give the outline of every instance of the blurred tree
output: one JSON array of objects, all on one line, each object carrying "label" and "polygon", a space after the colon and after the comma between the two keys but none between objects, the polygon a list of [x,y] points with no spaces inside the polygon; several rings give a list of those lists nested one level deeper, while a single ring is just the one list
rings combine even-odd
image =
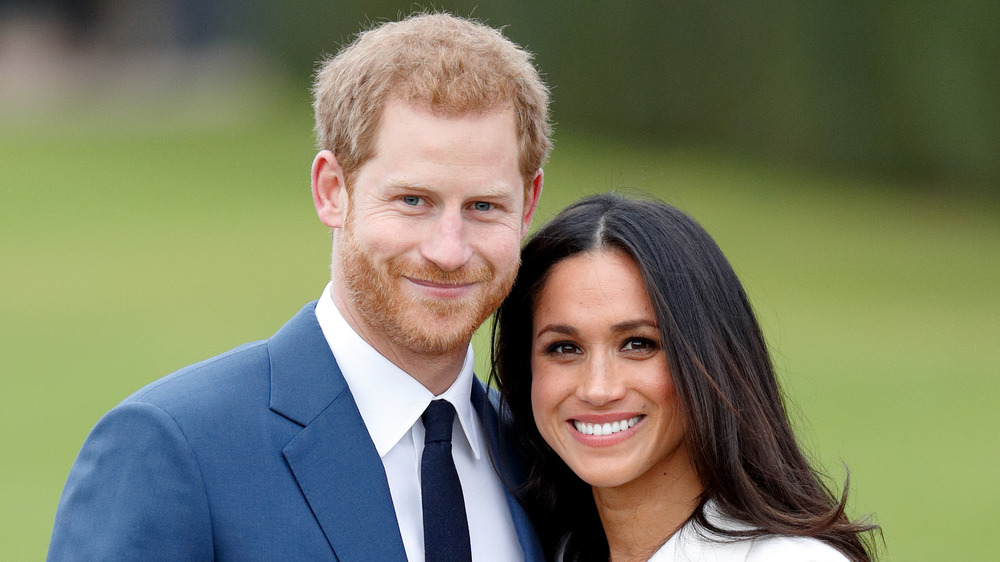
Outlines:
[{"label": "blurred tree", "polygon": [[[533,52],[554,91],[553,114],[558,127],[640,137],[669,143],[711,145],[801,164],[907,177],[944,187],[982,185],[1000,191],[1000,1],[978,0],[889,2],[865,0],[783,2],[777,0],[749,3],[727,0],[633,0],[621,2],[494,0],[485,5],[473,0],[437,0],[430,7],[485,20]],[[129,5],[155,6],[169,4],[180,10],[184,42],[203,43],[219,35],[234,35],[253,47],[273,54],[290,77],[300,80],[303,92],[317,60],[349,41],[360,28],[421,9],[421,4],[395,0],[262,0],[249,4],[232,0],[133,0]],[[75,4],[69,0],[50,0],[46,6]],[[103,0],[102,6],[122,5],[123,0]]]}]

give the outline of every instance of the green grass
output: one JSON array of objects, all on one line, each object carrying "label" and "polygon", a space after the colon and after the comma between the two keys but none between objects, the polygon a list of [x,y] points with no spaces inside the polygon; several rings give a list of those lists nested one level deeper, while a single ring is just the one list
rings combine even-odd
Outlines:
[{"label": "green grass", "polygon": [[[133,110],[118,115],[82,112],[0,125],[0,355],[3,359],[0,399],[0,560],[42,559],[62,485],[83,439],[100,416],[135,389],[175,369],[247,341],[267,337],[306,302],[318,296],[328,276],[329,238],[311,207],[308,170],[313,154],[308,107],[280,104],[220,119],[177,112],[154,118]],[[657,195],[692,213],[716,238],[747,285],[771,343],[802,440],[837,482],[850,466],[853,512],[873,512],[885,529],[888,560],[987,560],[1000,546],[991,525],[1000,519],[1000,448],[994,443],[1000,430],[1000,229],[995,201],[971,199],[912,186],[816,175],[730,156],[559,133],[536,225],[581,195],[614,188]],[[480,365],[485,364],[485,339],[477,337]]]}]

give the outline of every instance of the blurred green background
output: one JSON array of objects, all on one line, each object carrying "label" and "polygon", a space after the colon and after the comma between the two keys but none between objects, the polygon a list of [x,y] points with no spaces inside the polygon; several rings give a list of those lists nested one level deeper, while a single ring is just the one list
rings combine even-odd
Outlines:
[{"label": "blurred green background", "polygon": [[[950,3],[815,2],[750,4],[707,1],[626,3],[438,2],[435,6],[486,20],[534,52],[552,88],[556,137],[536,226],[582,195],[612,189],[659,196],[691,213],[714,235],[748,288],[773,349],[802,442],[838,484],[850,467],[852,515],[873,512],[884,529],[887,560],[990,560],[999,549],[1000,463],[1000,137],[1000,4],[990,1]],[[134,390],[182,366],[270,334],[322,289],[328,277],[329,237],[312,210],[308,168],[314,154],[308,84],[314,61],[348,39],[362,24],[411,12],[414,4],[384,1],[324,2],[70,2],[0,2],[0,464],[0,560],[43,559],[62,484],[86,434],[101,415]],[[485,339],[476,337],[479,365],[486,361]]]}]

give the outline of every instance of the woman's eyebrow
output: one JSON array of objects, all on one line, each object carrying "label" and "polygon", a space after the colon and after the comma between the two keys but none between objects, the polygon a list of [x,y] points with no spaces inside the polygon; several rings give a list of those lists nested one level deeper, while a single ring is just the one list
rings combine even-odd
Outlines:
[{"label": "woman's eyebrow", "polygon": [[638,320],[631,320],[618,323],[612,326],[612,331],[617,332],[623,332],[632,330],[643,327],[649,327],[657,330],[657,325],[655,322],[645,319],[640,319]]},{"label": "woman's eyebrow", "polygon": [[540,329],[535,335],[535,338],[547,332],[551,332],[568,335],[579,335],[579,330],[573,326],[562,324],[549,324]]}]

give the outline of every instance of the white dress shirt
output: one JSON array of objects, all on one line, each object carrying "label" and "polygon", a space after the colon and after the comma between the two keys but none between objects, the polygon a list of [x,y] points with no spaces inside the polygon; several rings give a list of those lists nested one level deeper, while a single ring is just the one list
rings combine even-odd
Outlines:
[{"label": "white dress shirt", "polygon": [[453,405],[457,413],[452,442],[455,464],[462,485],[469,526],[473,559],[479,562],[494,561],[503,562],[523,560],[523,555],[508,507],[504,490],[493,468],[477,414],[472,405],[470,395],[474,377],[473,371],[474,359],[470,344],[461,373],[449,389],[437,396],[383,356],[360,337],[349,325],[333,302],[329,283],[316,305],[316,317],[353,396],[384,467],[407,558],[411,562],[424,562],[424,548],[420,480],[420,461],[424,444],[424,429],[420,417],[432,399],[445,399]]}]

